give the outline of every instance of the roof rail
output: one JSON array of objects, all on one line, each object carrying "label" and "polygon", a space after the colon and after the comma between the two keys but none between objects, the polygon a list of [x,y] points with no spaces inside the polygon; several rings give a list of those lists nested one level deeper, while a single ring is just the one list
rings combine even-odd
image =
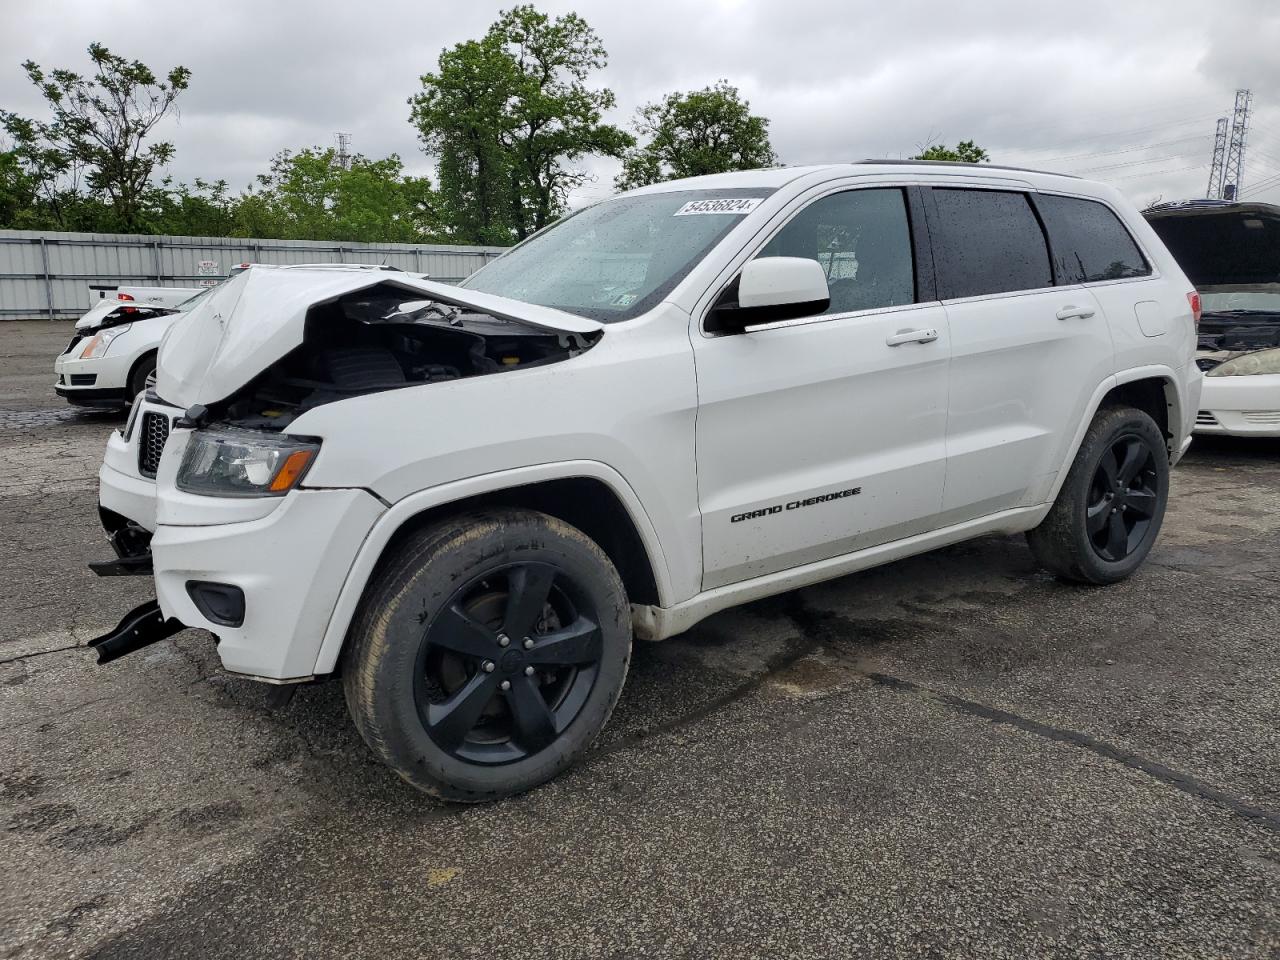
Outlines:
[{"label": "roof rail", "polygon": [[854,162],[860,164],[897,165],[912,165],[999,170],[1043,174],[1073,179],[1082,179],[1075,175],[1032,168],[995,164],[937,160],[909,159],[881,159],[869,158]]}]

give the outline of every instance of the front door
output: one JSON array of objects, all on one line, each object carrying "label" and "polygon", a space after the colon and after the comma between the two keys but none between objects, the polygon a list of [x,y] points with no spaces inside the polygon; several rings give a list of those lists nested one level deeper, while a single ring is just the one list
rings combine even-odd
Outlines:
[{"label": "front door", "polygon": [[699,497],[703,520],[705,590],[839,555],[930,530],[940,509],[943,490],[950,340],[945,311],[916,276],[912,226],[906,189],[876,187],[833,192],[807,203],[767,241],[755,256],[799,256],[818,260],[827,274],[832,303],[822,315],[753,327],[748,332],[713,336],[695,330],[694,344],[699,400],[696,440]]}]

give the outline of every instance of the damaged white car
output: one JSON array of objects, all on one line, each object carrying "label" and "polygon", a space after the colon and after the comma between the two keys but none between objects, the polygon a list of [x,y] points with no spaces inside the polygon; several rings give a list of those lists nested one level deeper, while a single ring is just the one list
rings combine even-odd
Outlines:
[{"label": "damaged white car", "polygon": [[200,301],[161,347],[155,386],[114,446],[133,455],[154,476],[150,505],[125,452],[101,468],[101,515],[118,557],[95,566],[102,574],[151,573],[158,595],[92,644],[108,662],[186,627],[203,627],[228,672],[285,686],[340,675],[355,724],[375,753],[413,786],[463,801],[513,794],[549,779],[586,751],[618,702],[634,635],[654,640],[675,635],[720,609],[991,532],[1026,532],[1036,558],[1059,577],[1110,584],[1132,574],[1158,537],[1169,491],[1169,472],[1189,443],[1202,378],[1194,364],[1195,291],[1142,217],[1111,188],[1055,174],[897,161],[766,170],[652,185],[573,213],[453,286],[392,274],[250,270]]},{"label": "damaged white car", "polygon": [[108,408],[127,406],[145,387],[147,380],[155,371],[158,347],[169,327],[209,292],[208,288],[187,295],[173,305],[139,303],[132,299],[101,299],[75,323],[73,337],[54,363],[55,393],[73,405]]},{"label": "damaged white car", "polygon": [[1192,201],[1160,206],[1144,214],[1201,293],[1202,309],[1197,363],[1206,374],[1195,429],[1197,433],[1255,437],[1280,437],[1280,207],[1271,204],[1219,201]]}]

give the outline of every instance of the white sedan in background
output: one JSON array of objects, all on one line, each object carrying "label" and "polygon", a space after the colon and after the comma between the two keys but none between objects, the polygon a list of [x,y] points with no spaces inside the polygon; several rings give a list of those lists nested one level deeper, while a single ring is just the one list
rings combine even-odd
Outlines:
[{"label": "white sedan in background", "polygon": [[[161,341],[172,326],[215,287],[209,286],[171,306],[118,297],[101,299],[76,323],[73,339],[55,361],[55,392],[73,405],[110,408],[128,407],[145,388],[147,379],[156,370],[156,360]],[[244,263],[232,268],[228,278],[252,267],[277,269],[394,270],[384,265],[348,264],[303,264],[282,266]]]},{"label": "white sedan in background", "polygon": [[1197,433],[1257,437],[1280,437],[1280,206],[1258,203],[1199,200],[1160,205],[1143,212],[1200,292],[1202,311],[1199,327],[1197,364],[1205,374],[1195,429]]},{"label": "white sedan in background", "polygon": [[73,339],[55,361],[55,392],[73,405],[110,408],[128,406],[144,388],[146,380],[155,370],[158,347],[165,334],[178,319],[210,291],[211,287],[194,294],[172,308],[113,298],[100,300],[76,324]]}]

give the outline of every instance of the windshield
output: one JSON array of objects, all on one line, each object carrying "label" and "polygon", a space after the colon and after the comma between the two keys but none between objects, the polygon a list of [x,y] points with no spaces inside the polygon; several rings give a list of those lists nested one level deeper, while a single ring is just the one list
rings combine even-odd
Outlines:
[{"label": "windshield", "polygon": [[1238,291],[1202,292],[1202,307],[1204,312],[1211,313],[1240,312],[1280,314],[1280,286],[1272,291]]},{"label": "windshield", "polygon": [[677,191],[619,198],[593,205],[560,220],[470,276],[463,287],[557,309],[604,322],[615,322],[637,316],[658,302],[736,225],[773,190],[767,188]]},{"label": "windshield", "polygon": [[192,306],[204,297],[208,295],[210,291],[215,288],[216,284],[206,288],[186,299],[179,302],[178,307],[186,309]]}]

